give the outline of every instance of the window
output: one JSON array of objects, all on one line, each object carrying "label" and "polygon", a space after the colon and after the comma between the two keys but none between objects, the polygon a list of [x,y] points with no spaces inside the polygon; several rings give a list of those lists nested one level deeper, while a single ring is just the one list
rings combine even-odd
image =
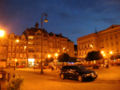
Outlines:
[{"label": "window", "polygon": [[29,36],[28,39],[34,39],[34,37],[33,36]]},{"label": "window", "polygon": [[33,42],[28,42],[28,44],[33,44]]}]

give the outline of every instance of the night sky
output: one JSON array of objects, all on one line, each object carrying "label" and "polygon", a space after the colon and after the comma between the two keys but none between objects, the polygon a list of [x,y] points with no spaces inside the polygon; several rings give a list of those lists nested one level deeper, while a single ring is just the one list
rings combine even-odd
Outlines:
[{"label": "night sky", "polygon": [[48,20],[49,20],[47,24],[44,24],[44,28],[47,29],[48,32],[61,33],[65,36],[69,38],[76,43],[77,38],[81,36],[87,35],[87,34],[95,32],[95,30],[98,30],[99,31],[104,29],[108,27],[113,24],[120,24],[120,0],[0,0],[0,27],[5,29],[8,33],[12,33],[13,32],[18,35],[21,35],[22,33],[26,28],[33,27],[36,22],[40,22],[41,15],[44,11],[45,12],[48,14]]}]

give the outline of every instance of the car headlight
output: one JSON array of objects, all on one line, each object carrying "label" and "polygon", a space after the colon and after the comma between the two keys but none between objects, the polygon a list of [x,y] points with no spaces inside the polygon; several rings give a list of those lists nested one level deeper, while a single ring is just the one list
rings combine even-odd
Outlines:
[{"label": "car headlight", "polygon": [[84,77],[92,75],[89,73],[84,75],[86,76]]}]

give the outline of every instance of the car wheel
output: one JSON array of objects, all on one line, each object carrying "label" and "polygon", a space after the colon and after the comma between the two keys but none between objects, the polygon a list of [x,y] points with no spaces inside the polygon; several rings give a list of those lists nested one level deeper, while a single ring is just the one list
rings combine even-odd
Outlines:
[{"label": "car wheel", "polygon": [[60,78],[63,80],[65,78],[63,73],[62,75],[61,73]]},{"label": "car wheel", "polygon": [[82,77],[79,75],[77,80],[81,82],[82,81]]}]

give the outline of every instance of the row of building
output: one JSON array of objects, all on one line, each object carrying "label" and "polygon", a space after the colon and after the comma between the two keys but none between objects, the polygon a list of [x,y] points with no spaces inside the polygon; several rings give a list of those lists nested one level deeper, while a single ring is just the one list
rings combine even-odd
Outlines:
[{"label": "row of building", "polygon": [[96,50],[94,51],[101,51],[101,52],[105,58],[109,58],[112,54],[120,54],[120,41],[119,43],[120,39],[120,25],[113,25],[108,28],[104,30],[97,32],[81,37],[77,39],[78,51],[78,58],[85,58],[88,52]]},{"label": "row of building", "polygon": [[[7,35],[3,38],[0,39],[0,59],[3,60],[7,60],[8,64],[13,64],[17,62],[20,65],[27,65],[31,66],[38,63],[42,60],[44,60],[47,58],[52,57],[56,60],[59,55],[63,53],[68,53],[71,57],[84,58],[85,58],[88,52],[93,51],[99,50],[100,51],[103,53],[104,57],[107,57],[114,53],[115,54],[120,54],[120,42],[119,44],[120,38],[120,25],[113,25],[106,29],[101,31],[97,32],[81,37],[77,39],[77,49],[78,50],[74,49],[74,43],[66,37],[62,36],[62,34],[55,34],[51,32],[49,33],[45,30],[44,29],[40,29],[38,23],[36,23],[35,26],[36,27],[28,28],[19,36],[14,34],[14,33]],[[77,50],[77,54],[75,53]]]},{"label": "row of building", "polygon": [[44,29],[40,29],[38,23],[37,24],[36,22],[35,27],[29,28],[26,29],[20,36],[16,35],[13,33],[8,35],[3,38],[0,39],[1,41],[0,57],[2,60],[6,60],[7,59],[8,64],[15,64],[16,62],[20,65],[28,65],[30,66],[38,63],[42,60],[43,61],[47,58],[53,57],[55,60],[60,54],[64,53],[68,53],[71,57],[74,57],[74,43],[72,41],[65,37],[60,34],[55,34],[51,32],[49,33],[45,30]]}]

